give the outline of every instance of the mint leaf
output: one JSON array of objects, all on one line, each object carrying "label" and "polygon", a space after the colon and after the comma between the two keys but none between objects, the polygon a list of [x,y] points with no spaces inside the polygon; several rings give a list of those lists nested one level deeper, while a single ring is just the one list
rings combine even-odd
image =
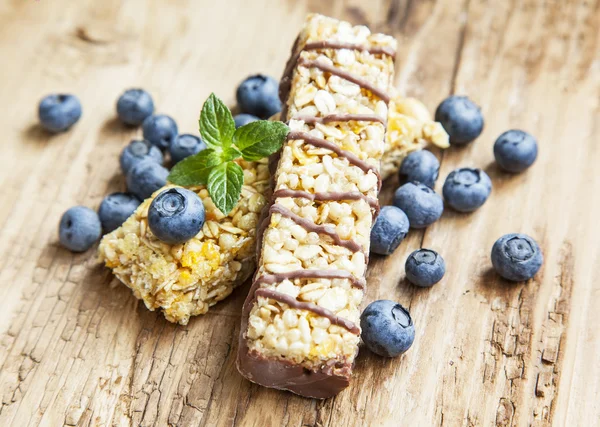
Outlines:
[{"label": "mint leaf", "polygon": [[221,158],[222,162],[225,162],[233,160],[238,158],[242,156],[242,154],[238,148],[232,145],[222,150],[221,154]]},{"label": "mint leaf", "polygon": [[233,162],[223,163],[212,169],[208,177],[208,183],[207,188],[213,202],[222,213],[226,215],[234,208],[240,198],[243,181],[243,172],[241,167],[237,164]]},{"label": "mint leaf", "polygon": [[290,129],[283,122],[273,122],[262,120],[249,123],[237,129],[233,135],[233,142],[241,151],[243,158],[248,161],[256,161],[272,154],[280,149]]},{"label": "mint leaf", "polygon": [[208,181],[208,177],[211,170],[222,162],[219,153],[212,149],[208,148],[196,154],[188,157],[179,162],[172,168],[167,180],[172,183],[177,185],[186,186],[205,185]]},{"label": "mint leaf", "polygon": [[235,128],[234,121],[231,112],[223,102],[212,92],[202,107],[199,123],[201,136],[208,146],[214,149],[230,147]]}]

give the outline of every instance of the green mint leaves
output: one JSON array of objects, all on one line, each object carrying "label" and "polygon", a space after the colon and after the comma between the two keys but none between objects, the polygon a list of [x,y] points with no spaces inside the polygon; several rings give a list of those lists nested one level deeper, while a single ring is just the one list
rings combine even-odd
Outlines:
[{"label": "green mint leaves", "polygon": [[200,133],[208,148],[195,155],[186,158],[175,165],[168,176],[168,181],[176,185],[187,186],[205,185],[213,202],[220,211],[226,215],[234,208],[240,198],[243,182],[243,170],[234,160],[241,157],[248,161],[256,161],[272,154],[280,149],[289,131],[288,127],[280,122],[259,121],[253,122],[241,127],[236,130],[232,114],[225,104],[215,95],[211,94],[204,104],[200,116]]},{"label": "green mint leaves", "polygon": [[211,170],[209,175],[207,188],[215,205],[226,215],[234,208],[238,201],[241,193],[243,182],[243,170],[237,163],[230,161],[221,164]]},{"label": "green mint leaves", "polygon": [[233,136],[233,144],[241,150],[242,157],[248,161],[255,161],[268,156],[278,150],[281,146],[289,131],[287,126],[281,122],[256,121],[248,124],[236,130]]},{"label": "green mint leaves", "polygon": [[227,106],[217,97],[212,93],[205,102],[202,109],[199,122],[200,132],[203,139],[207,146],[213,149],[230,147],[235,130],[235,124],[231,113]]}]

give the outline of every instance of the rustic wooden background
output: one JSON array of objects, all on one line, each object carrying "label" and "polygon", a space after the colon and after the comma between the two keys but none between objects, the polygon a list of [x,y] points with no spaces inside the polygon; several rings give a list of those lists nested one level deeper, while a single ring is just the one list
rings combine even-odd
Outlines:
[{"label": "rustic wooden background", "polygon": [[[363,0],[144,1],[140,0],[5,0],[0,3],[0,98],[1,102],[0,204],[0,426],[120,425],[353,426],[409,425],[414,426],[600,426],[600,286],[594,277],[600,258],[600,172],[600,2],[596,0]],[[418,332],[412,349],[401,359],[385,360],[361,350],[352,386],[337,397],[322,402],[250,385],[234,367],[241,304],[247,287],[186,327],[173,325],[143,307],[96,262],[94,250],[76,256],[58,246],[56,229],[61,213],[75,203],[96,207],[106,193],[124,188],[117,161],[119,150],[140,131],[121,128],[114,116],[115,99],[126,87],[141,86],[153,93],[159,111],[174,115],[183,131],[196,131],[200,105],[212,90],[233,105],[235,87],[248,73],[265,72],[279,76],[306,12],[317,11],[394,34],[400,40],[396,83],[404,93],[421,98],[432,109],[450,93],[468,94],[483,107],[487,127],[479,140],[465,148],[443,152],[440,184],[450,170],[465,164],[485,168],[494,181],[492,197],[481,210],[469,216],[446,211],[441,221],[425,231],[413,231],[393,257],[372,257],[367,300],[389,298],[409,306]],[[540,242],[547,262],[531,282],[513,284],[499,279],[491,270],[489,254],[493,241],[506,232],[527,232]],[[512,177],[498,171],[493,162],[492,143],[503,130],[520,127],[539,137],[541,155],[531,171]],[[84,116],[71,132],[51,137],[36,125],[36,104],[43,95],[56,91],[73,92],[82,99]],[[449,267],[444,281],[427,291],[406,284],[402,265],[408,253],[422,245],[440,251]],[[381,197],[388,202],[396,183],[390,181]]]}]

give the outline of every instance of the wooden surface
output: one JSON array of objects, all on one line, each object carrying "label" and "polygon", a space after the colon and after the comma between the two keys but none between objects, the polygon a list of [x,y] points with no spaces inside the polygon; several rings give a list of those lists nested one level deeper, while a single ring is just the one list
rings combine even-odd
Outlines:
[{"label": "wooden surface", "polygon": [[[342,1],[310,0],[195,1],[139,0],[6,0],[0,3],[0,86],[2,138],[0,160],[0,382],[2,426],[116,425],[357,426],[409,425],[414,426],[596,426],[600,425],[600,286],[595,276],[600,258],[600,175],[600,4],[598,0],[432,0]],[[96,208],[105,194],[125,187],[116,162],[120,149],[139,131],[123,129],[114,118],[115,99],[126,87],[141,86],[153,93],[159,111],[174,115],[183,131],[196,132],[200,105],[212,90],[233,105],[235,85],[251,72],[266,72],[279,77],[305,13],[317,11],[394,34],[399,40],[396,84],[404,93],[421,98],[432,109],[451,92],[468,94],[483,107],[487,125],[481,138],[469,147],[443,152],[439,186],[452,168],[469,165],[486,168],[495,186],[490,200],[472,216],[446,211],[440,221],[425,231],[413,231],[393,257],[373,257],[370,265],[368,299],[391,298],[409,307],[418,331],[412,349],[401,359],[384,360],[363,349],[358,358],[352,386],[335,398],[319,402],[251,385],[238,374],[234,366],[241,305],[247,286],[186,327],[173,325],[143,307],[96,262],[94,251],[75,256],[57,245],[57,224],[62,211],[77,203]],[[491,270],[489,252],[495,239],[507,232],[525,232],[536,238],[544,250],[545,265],[533,282],[512,284],[499,279]],[[493,164],[492,143],[503,130],[516,127],[526,129],[539,138],[541,155],[531,170],[517,177],[500,173]],[[51,138],[36,126],[36,104],[43,95],[56,91],[73,92],[82,99],[84,116],[71,132]],[[427,291],[405,283],[403,263],[408,253],[422,245],[442,253],[449,269],[443,281]],[[382,196],[388,202],[396,182],[389,182]]]}]

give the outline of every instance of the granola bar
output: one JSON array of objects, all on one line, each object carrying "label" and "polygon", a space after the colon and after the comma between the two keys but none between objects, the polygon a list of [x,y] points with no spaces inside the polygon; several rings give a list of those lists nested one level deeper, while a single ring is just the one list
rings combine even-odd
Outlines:
[{"label": "granola bar", "polygon": [[336,394],[348,385],[359,342],[359,309],[363,296],[372,222],[377,210],[377,197],[381,181],[379,170],[384,148],[385,123],[394,67],[395,39],[381,34],[372,34],[365,26],[356,26],[319,15],[309,15],[292,51],[292,56],[281,84],[281,96],[284,103],[283,120],[289,120],[290,134],[281,152],[274,178],[273,203],[263,224],[264,232],[259,243],[261,252],[255,279],[243,308],[237,365],[240,373],[250,380],[264,386],[288,390],[307,397],[325,398]]},{"label": "granola bar", "polygon": [[187,325],[190,316],[206,313],[209,307],[228,296],[235,287],[243,283],[254,271],[255,259],[256,225],[261,211],[265,205],[269,191],[269,177],[267,161],[249,162],[239,160],[244,172],[244,184],[240,200],[235,208],[226,217],[216,208],[204,187],[189,187],[202,199],[206,213],[206,222],[198,235],[183,244],[171,245],[163,242],[153,235],[147,224],[148,209],[153,199],[169,185],[159,190],[150,198],[144,201],[130,218],[119,228],[103,237],[99,247],[99,257],[126,286],[130,287],[136,297],[143,300],[149,310],[162,309],[166,320]]}]

